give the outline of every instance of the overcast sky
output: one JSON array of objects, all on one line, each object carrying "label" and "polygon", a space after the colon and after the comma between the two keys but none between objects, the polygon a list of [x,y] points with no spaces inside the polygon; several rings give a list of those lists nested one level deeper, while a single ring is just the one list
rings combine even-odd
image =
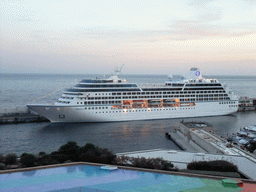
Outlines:
[{"label": "overcast sky", "polygon": [[0,73],[95,73],[99,74],[111,73],[115,67],[120,67],[124,62],[123,74],[176,74],[185,73],[192,67],[199,67],[204,74],[231,74],[256,75],[256,5],[255,0],[120,0],[8,0],[0,0]]}]

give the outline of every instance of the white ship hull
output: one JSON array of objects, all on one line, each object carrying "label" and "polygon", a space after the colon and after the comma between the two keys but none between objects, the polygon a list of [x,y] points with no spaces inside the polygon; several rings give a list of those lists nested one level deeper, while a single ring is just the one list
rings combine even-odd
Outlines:
[{"label": "white ship hull", "polygon": [[109,105],[107,110],[105,105],[105,109],[86,110],[85,107],[87,106],[67,106],[45,105],[28,105],[29,108],[50,120],[53,123],[70,122],[68,123],[89,122],[114,122],[121,121],[144,120],[162,119],[179,118],[195,117],[212,116],[224,115],[231,114],[237,112],[237,105],[225,104],[220,104],[220,102],[199,102],[194,104],[196,106],[190,106],[158,108],[147,108],[125,109],[112,109]]}]

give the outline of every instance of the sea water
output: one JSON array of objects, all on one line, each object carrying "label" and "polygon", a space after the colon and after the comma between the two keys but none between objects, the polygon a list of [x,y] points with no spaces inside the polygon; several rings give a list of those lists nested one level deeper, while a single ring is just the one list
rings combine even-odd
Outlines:
[{"label": "sea water", "polygon": [[[24,124],[20,124],[0,125],[0,154],[15,153],[19,155],[25,152],[37,154],[41,151],[50,152],[56,150],[62,145],[71,140],[76,141],[78,145],[82,146],[89,142],[102,147],[108,148],[116,153],[134,151],[155,149],[159,148],[168,149],[180,149],[175,144],[165,138],[165,133],[172,131],[178,127],[181,120],[188,121],[205,121],[209,123],[213,132],[217,134],[225,137],[229,134],[236,132],[242,127],[256,124],[255,111],[250,112],[240,112],[233,115],[209,117],[145,121],[118,122],[112,123],[91,123],[69,124],[34,123]],[[1,81],[0,88],[0,113],[5,113],[18,112],[26,109],[26,104],[31,103],[53,103],[61,96],[62,91],[73,86],[80,80],[86,78],[94,78],[101,75],[77,75],[15,74],[0,74]],[[226,82],[229,86],[238,97],[243,96],[256,97],[256,76],[210,76],[209,78],[216,78],[222,83]],[[120,75],[120,77],[127,79],[128,82],[137,83],[163,83],[167,80],[167,75]]]}]

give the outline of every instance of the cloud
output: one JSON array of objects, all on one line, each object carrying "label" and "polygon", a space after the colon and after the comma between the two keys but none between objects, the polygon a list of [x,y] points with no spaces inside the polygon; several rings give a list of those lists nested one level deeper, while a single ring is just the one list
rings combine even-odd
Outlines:
[{"label": "cloud", "polygon": [[23,17],[16,19],[16,21],[32,21],[32,19],[24,17]]},{"label": "cloud", "polygon": [[254,0],[241,0],[244,2],[249,6],[251,6],[256,5],[256,1]]},{"label": "cloud", "polygon": [[194,6],[204,5],[211,2],[216,1],[214,0],[190,0],[188,4]]}]

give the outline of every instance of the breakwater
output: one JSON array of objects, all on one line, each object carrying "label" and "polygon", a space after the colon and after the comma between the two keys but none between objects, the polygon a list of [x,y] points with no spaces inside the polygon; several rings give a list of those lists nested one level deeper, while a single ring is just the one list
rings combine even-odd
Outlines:
[{"label": "breakwater", "polygon": [[28,112],[13,113],[3,114],[0,117],[0,124],[4,124],[19,123],[27,123],[42,122],[46,122],[50,121],[48,120],[42,116],[36,114],[32,114],[32,113],[28,111]]},{"label": "breakwater", "polygon": [[239,100],[239,105],[238,112],[249,111],[255,111],[256,109],[256,98],[250,98],[246,96],[242,97],[240,97]]}]

